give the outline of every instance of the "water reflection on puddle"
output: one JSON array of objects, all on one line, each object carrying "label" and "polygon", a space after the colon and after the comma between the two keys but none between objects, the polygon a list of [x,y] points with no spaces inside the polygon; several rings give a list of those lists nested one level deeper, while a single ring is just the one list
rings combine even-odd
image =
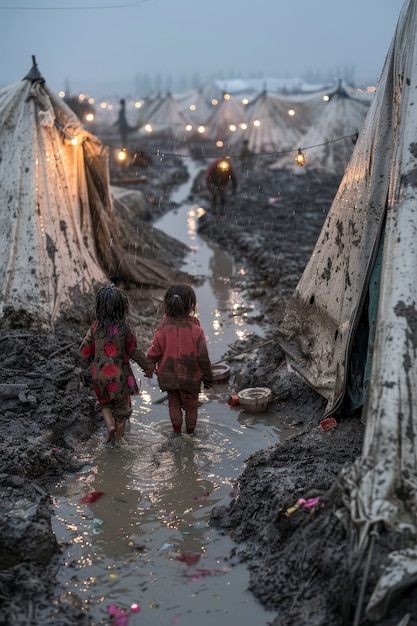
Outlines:
[{"label": "water reflection on puddle", "polygon": [[[217,618],[219,624],[249,623],[266,624],[272,619],[247,590],[248,574],[244,565],[229,562],[227,558],[234,545],[231,539],[208,526],[211,508],[217,504],[229,504],[245,460],[251,453],[274,444],[287,435],[274,411],[253,415],[225,403],[229,390],[228,385],[217,385],[209,395],[202,395],[195,437],[172,438],[167,404],[151,404],[152,400],[160,396],[159,390],[151,385],[136,401],[126,437],[129,445],[119,448],[109,448],[101,443],[105,438],[104,428],[77,452],[89,463],[80,474],[58,485],[55,492],[56,516],[54,528],[59,541],[70,543],[65,553],[66,566],[57,575],[72,594],[77,593],[88,606],[96,623],[106,623],[106,608],[113,603],[127,611],[134,602],[141,606],[140,618],[133,613],[128,624],[194,624],[196,619],[208,626]],[[79,503],[80,499],[92,492],[103,492],[95,502],[88,504]]]},{"label": "water reflection on puddle", "polygon": [[[216,621],[219,626],[242,624],[268,624],[272,616],[261,607],[247,590],[248,572],[244,566],[226,559],[234,545],[229,537],[208,526],[211,509],[216,505],[229,503],[245,461],[253,452],[273,445],[295,432],[285,430],[274,410],[253,416],[227,404],[232,388],[226,384],[216,386],[201,399],[195,438],[184,437],[172,439],[167,403],[152,403],[162,397],[155,381],[144,379],[137,369],[136,375],[142,382],[142,395],[134,399],[132,416],[126,432],[127,446],[112,449],[102,443],[105,437],[104,428],[75,452],[86,463],[83,471],[57,485],[53,495],[56,511],[53,530],[64,547],[65,565],[57,571],[57,578],[67,591],[67,601],[78,596],[93,616],[94,624],[113,624],[107,612],[109,606],[115,605],[129,616],[128,624],[164,625],[169,624],[211,626]],[[191,250],[183,269],[204,278],[203,284],[196,288],[201,325],[205,330],[212,362],[219,360],[231,344],[251,333],[262,335],[262,329],[248,321],[252,308],[233,287],[234,265],[226,255],[199,237],[197,231],[198,208],[186,205],[159,220],[156,226],[187,244]],[[93,503],[81,503],[80,499],[93,492],[101,494]],[[140,612],[130,612],[133,604],[140,605]]]}]

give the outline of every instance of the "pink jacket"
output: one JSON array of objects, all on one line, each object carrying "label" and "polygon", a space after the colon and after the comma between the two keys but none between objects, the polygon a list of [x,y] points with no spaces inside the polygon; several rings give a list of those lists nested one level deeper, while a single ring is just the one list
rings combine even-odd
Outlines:
[{"label": "pink jacket", "polygon": [[199,393],[202,381],[205,388],[209,388],[213,382],[213,375],[204,333],[197,318],[193,317],[176,318],[164,316],[160,325],[156,328],[151,346],[147,353],[147,357],[155,364],[160,389],[164,391],[181,389],[190,393]]}]

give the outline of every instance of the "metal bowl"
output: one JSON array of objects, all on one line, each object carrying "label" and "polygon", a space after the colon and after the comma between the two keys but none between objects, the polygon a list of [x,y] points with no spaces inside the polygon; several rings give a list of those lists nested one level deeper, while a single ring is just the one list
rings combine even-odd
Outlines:
[{"label": "metal bowl", "polygon": [[212,366],[213,378],[213,383],[220,383],[227,382],[230,377],[230,367],[226,364],[217,364]]}]

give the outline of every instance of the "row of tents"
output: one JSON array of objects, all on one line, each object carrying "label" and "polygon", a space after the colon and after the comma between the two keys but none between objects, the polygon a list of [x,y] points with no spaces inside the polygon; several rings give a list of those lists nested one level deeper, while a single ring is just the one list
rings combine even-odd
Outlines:
[{"label": "row of tents", "polygon": [[[194,91],[182,95],[169,94],[140,102],[140,108],[136,108],[137,100],[128,102],[127,112],[132,130],[129,135],[129,143],[134,146],[140,145],[141,139],[151,134],[163,141],[169,139],[182,143],[200,138],[215,145],[219,145],[231,155],[238,155],[244,142],[248,150],[254,155],[268,155],[273,167],[296,168],[294,157],[300,147],[307,152],[307,168],[339,174],[343,173],[353,149],[353,140],[360,132],[373,97],[373,93],[363,92],[339,80],[328,86],[324,86],[312,92],[289,95],[280,94],[264,89],[258,93],[251,92],[225,93],[209,101],[202,91]],[[111,112],[98,109],[95,123],[92,127],[99,136],[109,136],[112,143],[117,144],[117,102],[112,105]]]}]

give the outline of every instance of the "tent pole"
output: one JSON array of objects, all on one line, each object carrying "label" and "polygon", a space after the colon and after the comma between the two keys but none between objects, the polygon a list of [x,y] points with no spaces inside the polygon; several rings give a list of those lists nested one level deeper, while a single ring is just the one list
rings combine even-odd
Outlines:
[{"label": "tent pole", "polygon": [[371,538],[366,562],[359,596],[358,601],[356,608],[354,621],[352,626],[359,626],[364,596],[370,568],[374,545],[376,539],[379,535],[377,527],[379,523],[376,523],[370,533]]}]

